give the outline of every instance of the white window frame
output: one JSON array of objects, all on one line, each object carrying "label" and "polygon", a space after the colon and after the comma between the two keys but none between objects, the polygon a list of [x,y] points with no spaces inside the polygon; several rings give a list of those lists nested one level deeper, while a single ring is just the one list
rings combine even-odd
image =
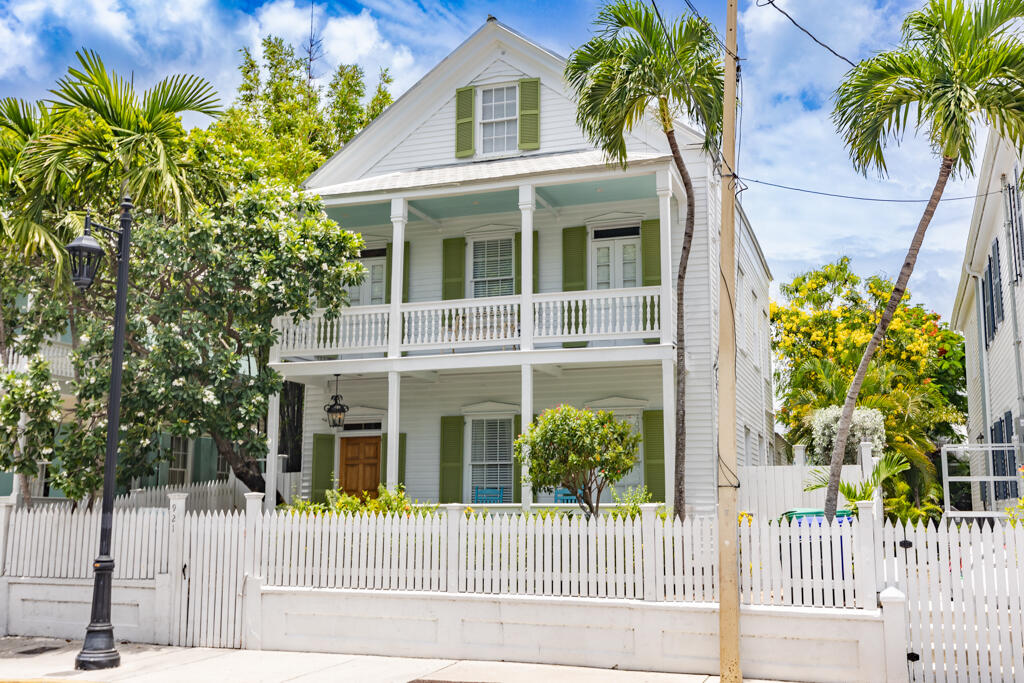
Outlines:
[{"label": "white window frame", "polygon": [[[171,458],[168,462],[168,479],[167,483],[171,485],[186,484],[190,483],[190,471],[189,463],[192,451],[191,440],[186,437],[175,436],[171,436],[170,450],[171,452]],[[183,442],[184,448],[183,454],[184,460],[183,466],[175,468],[175,440],[179,440],[179,444]],[[182,482],[171,482],[171,471],[182,473]],[[179,449],[178,453],[183,453]]]},{"label": "white window frame", "polygon": [[[463,472],[463,500],[466,504],[473,505],[473,490],[472,475],[473,471],[472,452],[472,432],[473,422],[477,420],[509,420],[514,433],[516,413],[496,413],[481,412],[465,414],[464,427]],[[513,502],[515,498],[515,470],[516,466],[513,449],[511,460],[511,478],[508,489],[509,503]],[[512,441],[516,438],[516,434],[511,434]]]},{"label": "white window frame", "polygon": [[[637,287],[643,287],[643,276],[642,245],[640,232],[641,228],[640,221],[636,220],[604,223],[587,224],[587,257],[588,261],[587,290],[596,290],[596,252],[597,242],[613,242],[626,239],[634,239],[638,240],[637,259]],[[638,234],[634,237],[627,237],[595,239],[595,230],[618,229],[623,228],[638,229]]]},{"label": "white window frame", "polygon": [[[475,98],[475,112],[477,149],[476,150],[478,156],[489,158],[522,154],[519,148],[519,140],[518,119],[520,100],[519,84],[516,80],[482,85],[474,86]],[[516,94],[515,117],[483,121],[483,92],[489,90],[495,90],[505,88],[514,88]],[[499,121],[513,121],[516,132],[516,144],[514,149],[501,151],[483,152],[484,142],[484,124],[497,122]]]},{"label": "white window frame", "polygon": [[512,247],[512,291],[507,295],[498,296],[515,296],[515,231],[486,232],[482,231],[472,235],[467,235],[465,293],[465,298],[469,299],[488,298],[495,298],[486,296],[480,297],[475,296],[475,280],[473,275],[475,243],[499,240],[510,240]]},{"label": "white window frame", "polygon": [[[350,305],[355,306],[382,305],[387,305],[387,256],[376,256],[369,258],[360,260],[367,269],[367,275],[363,282],[357,288],[358,300],[352,296],[353,293],[350,289]],[[374,264],[378,264],[382,266],[384,270],[384,276],[383,280],[384,288],[384,295],[382,301],[378,304],[373,304],[372,299],[370,273],[370,267]]]}]

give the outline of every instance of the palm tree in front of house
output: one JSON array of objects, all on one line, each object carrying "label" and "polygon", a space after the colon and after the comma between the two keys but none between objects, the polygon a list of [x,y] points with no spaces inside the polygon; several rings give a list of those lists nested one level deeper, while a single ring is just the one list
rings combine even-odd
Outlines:
[{"label": "palm tree in front of house", "polygon": [[888,302],[879,319],[846,395],[832,456],[824,511],[830,519],[835,513],[843,455],[856,402],[872,358],[883,339],[904,294],[925,234],[951,175],[973,171],[977,127],[985,124],[1019,150],[1024,150],[1024,44],[1015,25],[1024,15],[1024,0],[985,0],[967,5],[961,0],[930,0],[925,7],[908,15],[904,21],[902,42],[895,49],[877,54],[853,67],[837,90],[833,118],[857,171],[886,173],[885,148],[890,143],[898,144],[908,127],[926,136],[939,162],[938,175]]},{"label": "palm tree in front of house", "polygon": [[684,283],[694,230],[695,196],[691,178],[680,152],[674,132],[677,116],[685,115],[703,129],[705,151],[717,150],[721,129],[724,83],[723,68],[714,29],[704,20],[686,16],[666,26],[655,9],[631,0],[618,0],[602,8],[595,22],[596,35],[571,54],[564,73],[577,98],[577,121],[587,136],[612,159],[624,165],[628,162],[625,135],[652,113],[666,136],[686,194],[685,226],[677,280],[677,392],[675,448],[674,513],[681,518],[685,513],[685,348]]}]

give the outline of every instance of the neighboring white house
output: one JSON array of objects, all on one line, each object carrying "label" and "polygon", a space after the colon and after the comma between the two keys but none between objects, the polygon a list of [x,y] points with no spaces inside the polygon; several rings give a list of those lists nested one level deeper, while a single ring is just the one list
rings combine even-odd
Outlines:
[{"label": "neighboring white house", "polygon": [[[1024,295],[1020,287],[1024,273],[1024,218],[1022,214],[1020,185],[1021,161],[1011,146],[994,133],[990,133],[979,173],[978,191],[966,244],[966,250],[952,315],[951,325],[965,336],[968,401],[968,437],[971,444],[990,444],[988,449],[970,449],[972,476],[1013,476],[1021,463],[1018,453],[1024,404],[1024,377],[1022,373],[1020,343],[1024,318]],[[1019,496],[1018,484],[1013,482],[993,482],[985,485],[971,484],[975,510],[1000,510]],[[1000,449],[999,444],[1011,445]]]},{"label": "neighboring white house", "polygon": [[[563,79],[564,59],[490,19],[307,180],[306,188],[322,196],[332,219],[365,237],[367,276],[339,320],[279,321],[282,336],[270,362],[286,379],[304,384],[302,494],[316,498],[335,484],[351,491],[403,483],[409,495],[422,501],[516,503],[531,495],[512,459],[512,440],[531,417],[561,403],[612,410],[643,433],[640,461],[619,487],[646,484],[659,501],[671,496],[675,423],[675,282],[682,239],[685,196],[664,136],[652,119],[628,137],[629,167],[609,165],[575,125],[575,105]],[[680,121],[676,133],[696,189],[696,227],[686,284],[687,411],[686,500],[695,512],[711,512],[716,502],[716,375],[721,181],[713,160],[701,152],[701,135]],[[737,210],[738,446],[741,464],[767,463],[774,427],[768,325],[769,270],[745,214]],[[323,408],[334,392],[334,374],[350,410],[341,436],[328,429]],[[267,474],[272,487],[278,476],[273,464]],[[271,423],[272,453],[278,431]]]}]

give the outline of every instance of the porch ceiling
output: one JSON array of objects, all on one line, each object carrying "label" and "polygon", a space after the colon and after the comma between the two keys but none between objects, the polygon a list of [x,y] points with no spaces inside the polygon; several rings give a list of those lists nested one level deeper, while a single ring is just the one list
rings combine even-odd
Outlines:
[{"label": "porch ceiling", "polygon": [[[545,205],[556,208],[590,204],[643,199],[656,199],[656,181],[654,173],[641,175],[609,177],[598,180],[540,186],[536,188],[539,209]],[[416,220],[419,214],[436,221],[469,216],[506,213],[518,213],[518,190],[511,189],[505,190],[471,193],[414,199],[409,201],[411,220]],[[364,204],[334,206],[327,209],[328,216],[347,229],[359,230],[374,226],[390,226],[390,201]]]}]

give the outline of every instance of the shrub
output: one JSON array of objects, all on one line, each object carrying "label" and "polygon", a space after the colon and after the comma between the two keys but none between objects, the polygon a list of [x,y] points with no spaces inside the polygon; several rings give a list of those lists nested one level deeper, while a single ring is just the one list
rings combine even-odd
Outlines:
[{"label": "shrub", "polygon": [[382,483],[378,488],[376,498],[366,491],[358,495],[352,495],[340,490],[327,490],[325,503],[314,503],[307,500],[298,499],[280,508],[297,513],[306,513],[321,514],[325,513],[340,514],[397,514],[409,516],[424,516],[432,514],[437,510],[437,505],[423,504],[416,500],[410,500],[405,493],[404,486],[400,485],[393,490],[389,490]]},{"label": "shrub", "polygon": [[620,496],[616,490],[612,489],[612,496],[616,506],[610,510],[608,514],[612,519],[627,518],[631,519],[637,517],[641,512],[641,505],[652,502],[652,494],[644,484],[639,487],[630,487]]},{"label": "shrub", "polygon": [[528,479],[534,491],[553,491],[560,487],[574,493],[581,508],[589,514],[598,514],[601,496],[605,488],[621,479],[635,465],[640,439],[628,422],[616,420],[612,412],[600,411],[596,413],[562,404],[554,409],[546,411],[517,438],[514,444],[516,464],[528,464]]},{"label": "shrub", "polygon": [[[883,414],[877,409],[860,407],[855,408],[844,457],[844,464],[854,464],[858,462],[858,453],[861,441],[871,441],[876,452],[880,452],[886,447],[885,424]],[[833,405],[813,411],[811,418],[811,464],[820,465],[829,464],[842,408],[838,405]]]}]

